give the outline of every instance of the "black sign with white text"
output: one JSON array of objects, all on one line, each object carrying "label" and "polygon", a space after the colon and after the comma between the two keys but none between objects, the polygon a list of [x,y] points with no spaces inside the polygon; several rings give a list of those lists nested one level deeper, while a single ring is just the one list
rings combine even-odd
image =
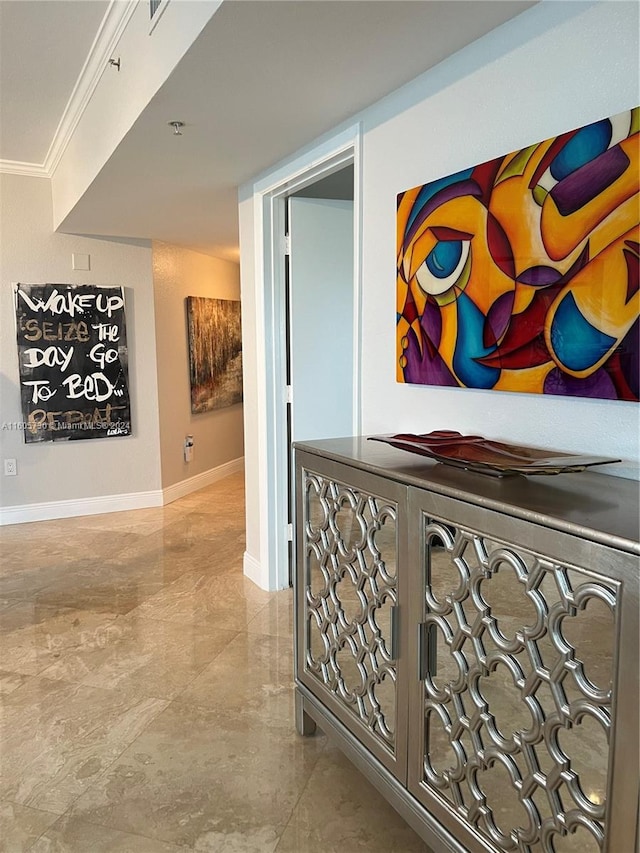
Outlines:
[{"label": "black sign with white text", "polygon": [[17,284],[15,288],[15,301],[20,380],[25,442],[90,439],[131,435],[124,292],[122,287],[100,287],[88,285],[47,284],[43,285]]}]

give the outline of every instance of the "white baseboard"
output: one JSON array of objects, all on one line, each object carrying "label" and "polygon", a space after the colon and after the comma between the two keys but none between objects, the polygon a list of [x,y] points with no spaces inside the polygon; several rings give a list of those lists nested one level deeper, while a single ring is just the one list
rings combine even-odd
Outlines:
[{"label": "white baseboard", "polygon": [[163,495],[161,490],[70,500],[46,502],[11,506],[0,508],[0,526],[106,513],[162,506],[163,502]]},{"label": "white baseboard", "polygon": [[260,588],[266,591],[274,592],[289,588],[288,582],[281,586],[269,586],[269,581],[263,570],[262,565],[257,559],[245,551],[243,557],[243,572],[246,577]]},{"label": "white baseboard", "polygon": [[245,576],[259,587],[263,589],[265,588],[262,582],[264,580],[261,565],[255,558],[246,551],[245,550],[243,557],[243,572]]},{"label": "white baseboard", "polygon": [[244,469],[244,456],[233,460],[167,487],[162,490],[163,500],[164,505],[168,504],[195,491],[201,489]]},{"label": "white baseboard", "polygon": [[143,492],[78,499],[9,506],[0,508],[0,526],[57,519],[163,506],[177,499],[209,485],[243,469],[245,459],[241,457],[164,489]]}]

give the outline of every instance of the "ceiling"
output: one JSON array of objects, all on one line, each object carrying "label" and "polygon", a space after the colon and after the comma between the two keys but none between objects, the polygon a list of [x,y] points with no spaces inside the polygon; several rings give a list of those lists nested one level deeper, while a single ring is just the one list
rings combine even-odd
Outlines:
[{"label": "ceiling", "polygon": [[[157,93],[62,226],[64,231],[163,240],[229,259],[238,258],[237,186],[535,3],[522,0],[407,0],[225,0],[168,80]],[[2,120],[0,157],[41,162],[73,84],[74,67],[79,73],[107,4],[97,0],[0,0]],[[182,136],[176,137],[166,123],[174,118],[185,122]]]},{"label": "ceiling", "polygon": [[339,200],[354,200],[354,166],[351,164],[318,180],[313,183],[294,193],[292,195],[296,197]]},{"label": "ceiling", "polygon": [[58,125],[109,4],[107,0],[92,0],[88,3],[69,0],[2,0],[0,6],[0,159],[40,164],[44,162]]}]

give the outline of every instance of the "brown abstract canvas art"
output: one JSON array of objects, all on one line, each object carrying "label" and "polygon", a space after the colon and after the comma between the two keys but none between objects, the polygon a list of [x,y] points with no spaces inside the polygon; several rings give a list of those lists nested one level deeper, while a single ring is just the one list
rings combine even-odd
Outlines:
[{"label": "brown abstract canvas art", "polygon": [[234,405],[243,400],[242,373],[241,308],[239,301],[198,297],[187,297],[187,315],[190,365],[191,413],[201,413]]}]

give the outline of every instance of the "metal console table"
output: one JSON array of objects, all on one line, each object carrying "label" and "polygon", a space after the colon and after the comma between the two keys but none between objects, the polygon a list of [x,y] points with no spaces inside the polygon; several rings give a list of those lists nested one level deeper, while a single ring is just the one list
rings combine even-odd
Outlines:
[{"label": "metal console table", "polygon": [[440,465],[360,437],[296,444],[296,570],[295,574],[296,718],[300,734],[311,734],[318,723],[434,850],[461,853],[559,853],[563,851],[633,853],[638,844],[638,659],[639,603],[638,483],[590,472],[549,477],[496,479]]}]

